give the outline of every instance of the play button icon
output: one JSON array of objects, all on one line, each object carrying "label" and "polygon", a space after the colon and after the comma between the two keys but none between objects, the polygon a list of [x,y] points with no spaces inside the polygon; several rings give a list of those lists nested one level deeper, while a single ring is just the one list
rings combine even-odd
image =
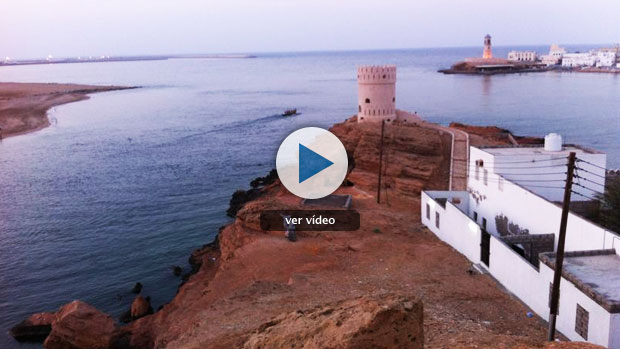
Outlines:
[{"label": "play button icon", "polygon": [[324,197],[334,192],[342,183],[347,173],[348,164],[346,150],[338,138],[330,132],[324,129],[315,127],[306,127],[298,130],[290,134],[281,144],[276,157],[276,168],[282,184],[292,193],[303,198],[314,199]]},{"label": "play button icon", "polygon": [[334,164],[333,162],[327,159],[308,148],[300,143],[299,146],[299,184],[330,166]]}]

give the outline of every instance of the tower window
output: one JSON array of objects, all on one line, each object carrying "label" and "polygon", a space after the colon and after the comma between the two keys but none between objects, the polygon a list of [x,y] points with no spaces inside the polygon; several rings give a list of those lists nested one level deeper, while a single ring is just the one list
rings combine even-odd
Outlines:
[{"label": "tower window", "polygon": [[358,108],[358,112],[361,112],[362,110],[361,105],[359,105]]},{"label": "tower window", "polygon": [[365,103],[370,103],[370,99],[368,98],[366,98],[365,101]]}]

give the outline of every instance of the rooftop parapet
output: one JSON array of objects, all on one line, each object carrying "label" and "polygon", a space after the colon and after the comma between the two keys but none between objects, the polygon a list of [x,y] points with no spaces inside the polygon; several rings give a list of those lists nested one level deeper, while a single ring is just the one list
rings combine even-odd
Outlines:
[{"label": "rooftop parapet", "polygon": [[370,65],[368,66],[359,66],[357,70],[358,83],[390,84],[396,83],[396,65],[382,65],[380,66]]}]

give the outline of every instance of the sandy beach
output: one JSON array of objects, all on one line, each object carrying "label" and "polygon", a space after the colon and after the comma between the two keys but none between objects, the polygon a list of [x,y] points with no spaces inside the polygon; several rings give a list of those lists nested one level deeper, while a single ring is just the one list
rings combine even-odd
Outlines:
[{"label": "sandy beach", "polygon": [[89,99],[88,94],[102,92],[132,88],[133,87],[109,86],[98,86],[71,84],[33,83],[23,83],[1,82],[0,87],[0,136],[4,138],[36,131],[51,125],[47,116],[47,111],[55,106],[82,100]]}]

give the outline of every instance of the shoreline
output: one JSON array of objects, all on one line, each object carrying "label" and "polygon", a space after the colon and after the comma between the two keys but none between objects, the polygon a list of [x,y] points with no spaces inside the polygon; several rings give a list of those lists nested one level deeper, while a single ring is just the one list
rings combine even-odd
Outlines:
[{"label": "shoreline", "polygon": [[47,112],[52,108],[61,105],[89,99],[89,94],[95,93],[138,88],[127,86],[103,86],[72,84],[40,83],[28,83],[0,82],[0,139],[3,139],[35,132],[43,129],[51,125]]},{"label": "shoreline", "polygon": [[256,58],[256,55],[242,54],[190,54],[186,55],[142,56],[130,56],[110,57],[110,56],[95,58],[88,58],[84,59],[80,58],[66,58],[50,60],[44,59],[21,60],[10,62],[0,62],[0,68],[4,67],[30,65],[62,64],[85,63],[97,63],[120,62],[158,61],[176,59],[243,59]]}]

